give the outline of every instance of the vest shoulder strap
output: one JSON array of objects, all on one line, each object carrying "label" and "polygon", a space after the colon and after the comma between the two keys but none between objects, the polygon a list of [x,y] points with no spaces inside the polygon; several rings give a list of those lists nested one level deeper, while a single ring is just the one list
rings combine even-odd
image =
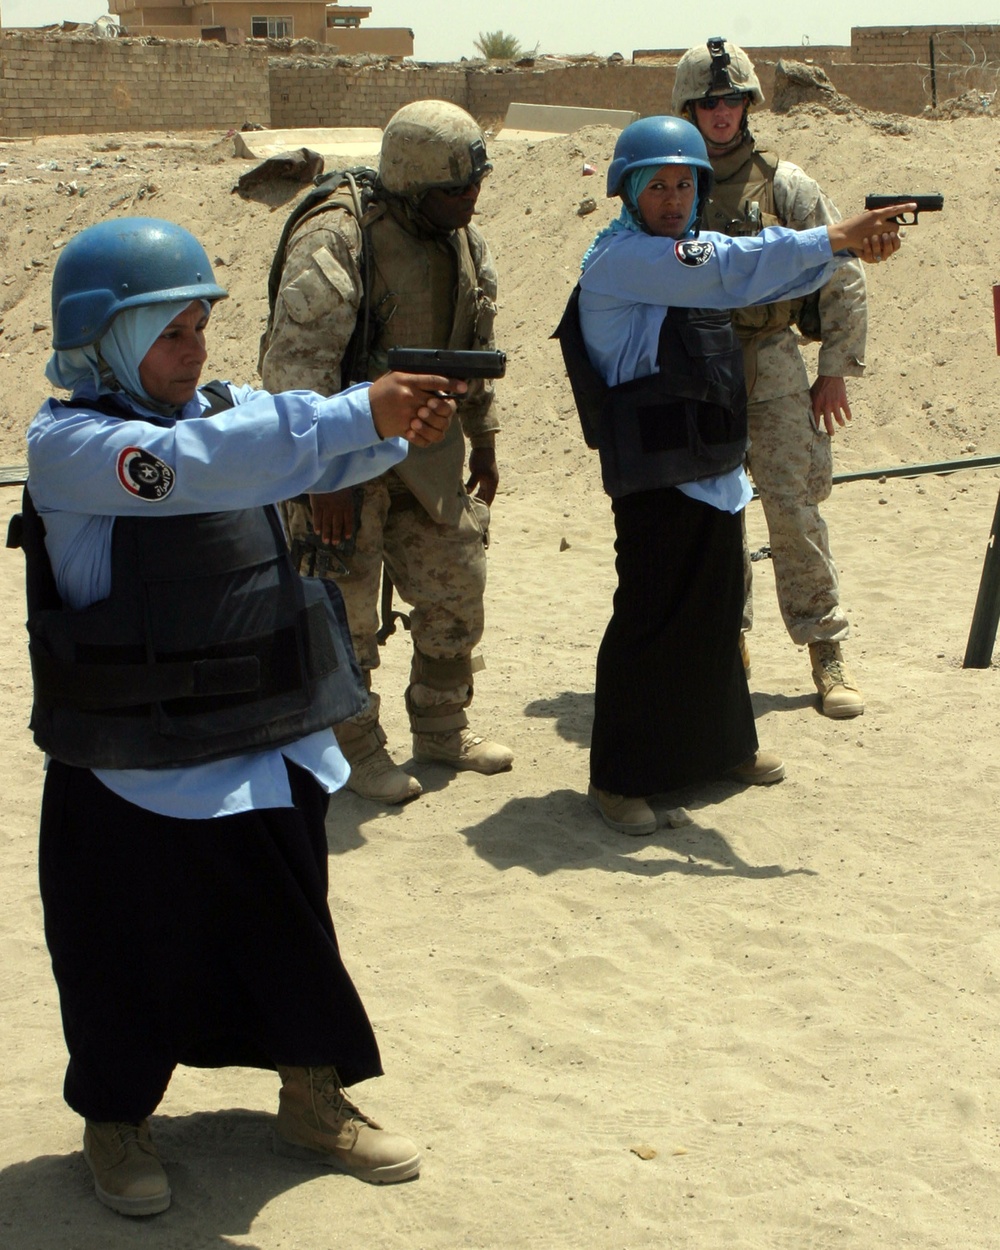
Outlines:
[{"label": "vest shoulder strap", "polygon": [[208,407],[202,414],[208,416],[227,410],[235,406],[231,391],[226,383],[217,378],[199,387],[202,393],[208,396],[210,402]]},{"label": "vest shoulder strap", "polygon": [[362,281],[362,301],[354,331],[341,363],[342,384],[346,385],[359,379],[365,366],[371,337],[371,247],[370,226],[385,210],[376,200],[377,171],[364,165],[317,176],[314,186],[294,208],[284,223],[268,273],[268,318],[261,340],[261,360],[270,339],[287,248],[294,233],[307,219],[334,208],[345,209],[355,218],[361,230],[362,246],[360,262]]},{"label": "vest shoulder strap", "polygon": [[580,420],[586,445],[592,449],[598,448],[601,416],[609,390],[607,385],[591,362],[582,333],[579,315],[580,286],[578,282],[570,295],[560,322],[550,337],[558,340]]}]

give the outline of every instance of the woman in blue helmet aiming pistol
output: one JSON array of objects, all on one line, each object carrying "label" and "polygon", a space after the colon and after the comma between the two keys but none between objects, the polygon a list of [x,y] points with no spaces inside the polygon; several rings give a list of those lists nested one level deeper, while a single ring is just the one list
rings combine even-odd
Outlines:
[{"label": "woman in blue helmet aiming pistol", "polygon": [[894,218],[905,206],[861,214],[828,227],[797,232],[774,226],[749,239],[699,233],[699,217],[714,178],[704,142],[696,127],[676,117],[649,117],[632,124],[620,134],[608,175],[608,195],[622,198],[622,214],[597,236],[583,260],[580,280],[558,333],[589,442],[599,448],[604,486],[613,501],[618,581],[612,615],[598,653],[589,797],[608,826],[628,834],[651,834],[658,825],[649,797],[729,775],[741,783],[764,784],[781,780],[785,767],[775,754],[759,750],[747,681],[738,647],[743,595],[741,513],[752,494],[742,466],[746,450],[746,402],[741,353],[726,309],[808,294],[853,254],[871,263],[888,258],[901,246]]},{"label": "woman in blue helmet aiming pistol", "polygon": [[211,308],[225,296],[197,239],[174,223],[128,218],[100,223],[75,236],[60,254],[52,280],[54,348],[46,376],[72,397],[47,400],[29,428],[23,543],[27,555],[34,739],[49,755],[41,815],[40,876],[45,922],[69,1054],[64,1097],[85,1120],[84,1150],[100,1201],[124,1215],[150,1215],[167,1208],[172,1194],[147,1125],[177,1064],[277,1068],[281,1081],[274,1148],[378,1183],[405,1180],[419,1171],[419,1153],[409,1139],[383,1130],[348,1101],[343,1087],[381,1073],[378,1048],[362,1003],[341,960],[327,902],[326,804],[349,772],[329,727],[358,707],[364,695],[333,583],[305,581],[291,568],[274,502],[309,489],[336,490],[382,472],[405,457],[407,445],[440,441],[454,410],[446,378],[391,375],[328,399],[305,390],[277,395],[223,382],[199,388]]}]

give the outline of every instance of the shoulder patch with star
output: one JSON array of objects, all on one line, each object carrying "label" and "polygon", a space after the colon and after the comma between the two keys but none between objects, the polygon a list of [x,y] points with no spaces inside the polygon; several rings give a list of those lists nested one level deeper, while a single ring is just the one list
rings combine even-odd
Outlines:
[{"label": "shoulder patch with star", "polygon": [[674,250],[676,258],[683,264],[690,267],[695,267],[703,265],[713,256],[715,251],[714,244],[707,240],[681,240],[676,243]]},{"label": "shoulder patch with star", "polygon": [[119,482],[129,494],[151,501],[159,501],[171,494],[175,481],[174,469],[149,452],[137,447],[128,447],[120,453],[117,462],[117,474]]}]

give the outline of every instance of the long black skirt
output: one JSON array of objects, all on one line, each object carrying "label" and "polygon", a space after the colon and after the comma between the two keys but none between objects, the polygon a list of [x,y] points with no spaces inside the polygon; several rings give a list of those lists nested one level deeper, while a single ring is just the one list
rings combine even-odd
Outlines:
[{"label": "long black skirt", "polygon": [[672,488],[638,493],[614,500],[617,584],[612,615],[598,653],[590,777],[596,788],[633,797],[645,797],[716,778],[750,758],[758,748],[753,711],[738,644],[744,593],[740,515],[723,512]]},{"label": "long black skirt", "polygon": [[378,1049],[365,1009],[341,960],[327,901],[328,867],[324,825],[327,797],[310,773],[288,765],[295,807],[248,812],[209,820],[183,820],[159,816],[117,797],[87,770],[51,762],[43,794],[40,845],[40,877],[46,936],[58,988],[69,1060],[63,1093],[72,1109],[92,1120],[137,1122],[155,1110],[176,1065],[274,1067],[335,1065],[346,1086],[382,1072]]}]

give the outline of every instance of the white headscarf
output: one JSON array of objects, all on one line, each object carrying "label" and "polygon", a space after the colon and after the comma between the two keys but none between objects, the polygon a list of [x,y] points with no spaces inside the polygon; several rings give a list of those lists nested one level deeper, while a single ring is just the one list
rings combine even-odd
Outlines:
[{"label": "white headscarf", "polygon": [[[191,304],[191,300],[180,300],[125,309],[116,316],[107,331],[97,343],[78,348],[54,351],[45,369],[45,375],[50,382],[63,389],[95,395],[123,392],[142,406],[157,412],[174,411],[146,394],[139,377],[139,366],[150,348],[166,327]],[[211,306],[207,301],[202,301],[207,314]]]}]

